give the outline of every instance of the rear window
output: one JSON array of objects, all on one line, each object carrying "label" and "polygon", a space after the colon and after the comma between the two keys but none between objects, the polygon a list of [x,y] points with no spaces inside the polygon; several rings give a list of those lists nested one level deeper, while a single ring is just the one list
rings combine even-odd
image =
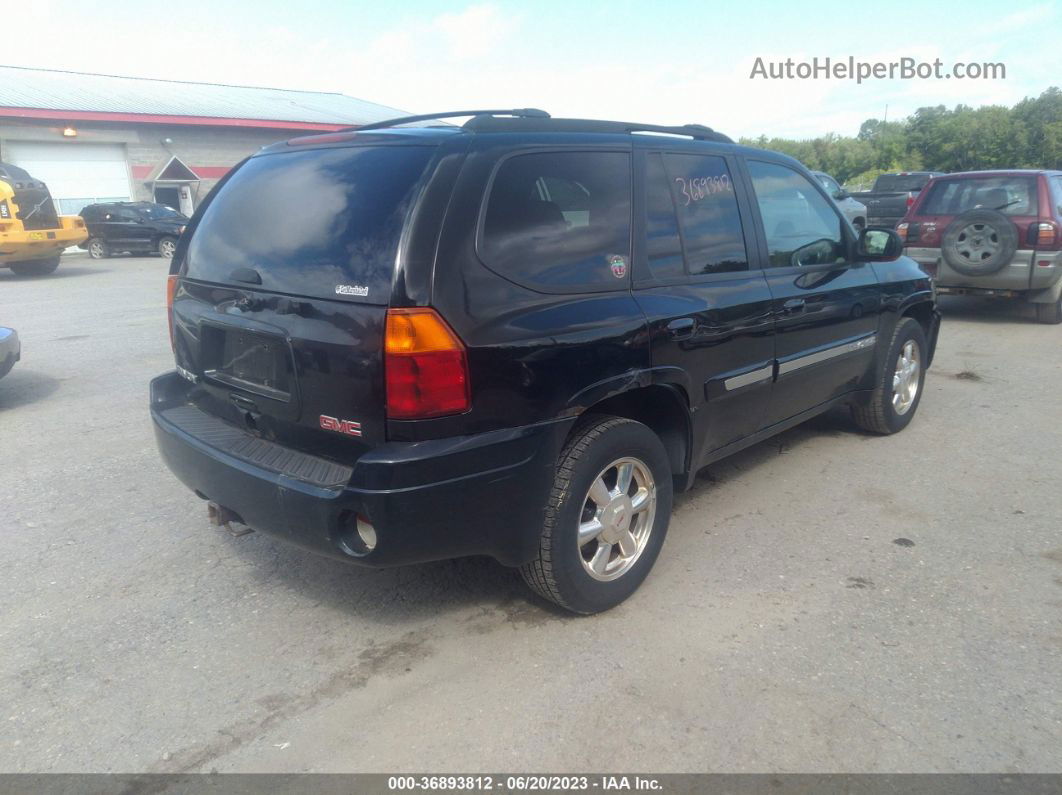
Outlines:
[{"label": "rear window", "polygon": [[931,175],[882,175],[877,178],[873,187],[873,192],[903,192],[920,191],[930,179]]},{"label": "rear window", "polygon": [[401,230],[420,179],[434,148],[402,145],[311,150],[252,158],[225,183],[206,209],[190,241],[186,257],[186,276],[206,281],[247,285],[230,278],[235,269],[248,268],[259,272],[263,289],[282,293],[387,304]]},{"label": "rear window", "polygon": [[926,215],[957,215],[973,209],[990,209],[1014,216],[1036,215],[1038,211],[1036,177],[998,176],[992,177],[942,180],[935,183],[919,213]]},{"label": "rear window", "polygon": [[518,283],[548,292],[578,292],[622,289],[627,286],[629,270],[631,195],[630,156],[622,152],[546,152],[513,156],[503,162],[494,179],[486,210],[480,252],[485,263],[493,270]]}]

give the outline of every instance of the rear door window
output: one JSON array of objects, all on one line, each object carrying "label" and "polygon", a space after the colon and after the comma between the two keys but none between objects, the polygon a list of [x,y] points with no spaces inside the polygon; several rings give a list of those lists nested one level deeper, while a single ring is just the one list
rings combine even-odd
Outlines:
[{"label": "rear door window", "polygon": [[1028,216],[1038,214],[1036,178],[1031,176],[996,176],[962,179],[940,180],[935,182],[925,203],[920,210],[921,215],[958,215],[972,209],[989,209],[1013,216]]},{"label": "rear door window", "polygon": [[479,252],[486,266],[518,284],[546,292],[586,292],[625,289],[629,281],[631,194],[630,154],[623,152],[537,152],[512,156],[502,162],[494,177],[485,212]]},{"label": "rear door window", "polygon": [[748,260],[734,183],[724,159],[718,156],[667,154],[665,160],[674,201],[677,208],[688,273],[693,276],[742,271],[748,270]]},{"label": "rear door window", "polygon": [[289,294],[387,304],[402,227],[435,147],[417,146],[374,146],[296,151],[251,158],[225,183],[206,209],[187,247],[186,276],[211,282],[247,285],[231,278],[236,269],[252,269],[260,275],[263,289]]},{"label": "rear door window", "polygon": [[646,168],[646,238],[647,258],[651,274],[657,279],[665,281],[685,277],[686,273],[676,210],[668,176],[660,153],[648,153]]}]

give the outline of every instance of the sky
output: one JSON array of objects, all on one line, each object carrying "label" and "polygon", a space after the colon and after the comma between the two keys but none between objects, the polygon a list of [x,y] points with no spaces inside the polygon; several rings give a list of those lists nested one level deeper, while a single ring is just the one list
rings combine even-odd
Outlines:
[{"label": "sky", "polygon": [[[410,0],[372,2],[241,0],[87,3],[82,0],[37,0],[9,5],[0,15],[5,33],[0,64],[206,82],[337,92],[418,113],[450,109],[540,107],[557,116],[619,119],[662,124],[702,123],[733,136],[810,137],[830,133],[853,136],[866,118],[900,118],[925,105],[1012,104],[1062,82],[1062,0],[1022,3],[981,0],[884,4],[855,0],[818,3],[613,0],[609,2],[480,0],[446,3]],[[817,58],[874,62],[909,57],[921,61],[1005,63],[1004,80],[776,80],[749,79],[757,57],[766,62]]]}]

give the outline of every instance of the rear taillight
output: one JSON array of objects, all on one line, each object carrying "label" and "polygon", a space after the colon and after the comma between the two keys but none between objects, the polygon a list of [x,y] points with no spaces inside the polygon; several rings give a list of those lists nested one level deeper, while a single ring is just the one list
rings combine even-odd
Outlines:
[{"label": "rear taillight", "polygon": [[170,274],[167,278],[166,298],[167,314],[167,320],[171,345],[171,349],[175,350],[174,330],[173,305],[178,282],[178,277]]},{"label": "rear taillight", "polygon": [[909,224],[905,222],[897,224],[896,230],[897,234],[902,241],[907,242]]},{"label": "rear taillight", "polygon": [[909,194],[906,200],[906,206],[909,210],[915,202],[915,196]]},{"label": "rear taillight", "polygon": [[1049,222],[1041,222],[1031,224],[1028,232],[1029,243],[1039,247],[1054,247],[1057,237],[1057,230],[1054,224]]},{"label": "rear taillight", "polygon": [[436,312],[429,308],[388,309],[385,336],[385,369],[387,416],[394,419],[420,419],[462,413],[470,408],[470,396],[467,357],[463,343]]}]

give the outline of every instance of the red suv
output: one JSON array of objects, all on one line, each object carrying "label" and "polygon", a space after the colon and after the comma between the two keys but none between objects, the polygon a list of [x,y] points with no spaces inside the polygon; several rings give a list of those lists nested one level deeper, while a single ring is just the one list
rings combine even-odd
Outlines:
[{"label": "red suv", "polygon": [[963,294],[1021,298],[1034,304],[1039,322],[1055,324],[1062,323],[1062,171],[1034,170],[961,172],[934,178],[918,197],[896,230],[906,244],[906,253],[921,264],[934,279],[939,294]]}]

